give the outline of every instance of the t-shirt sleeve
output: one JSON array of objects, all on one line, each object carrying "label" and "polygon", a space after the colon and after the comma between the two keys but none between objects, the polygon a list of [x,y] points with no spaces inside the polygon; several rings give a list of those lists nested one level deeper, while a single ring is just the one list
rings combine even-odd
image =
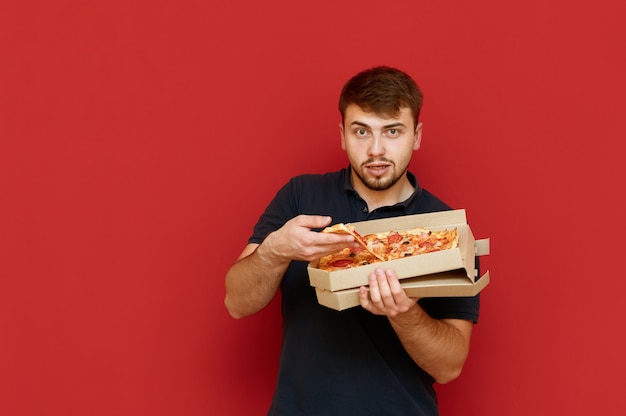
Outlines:
[{"label": "t-shirt sleeve", "polygon": [[438,298],[426,298],[420,299],[420,304],[431,317],[438,319],[462,319],[472,321],[476,323],[478,322],[479,312],[480,294],[473,297],[460,297]]},{"label": "t-shirt sleeve", "polygon": [[295,204],[294,191],[294,180],[292,179],[278,191],[263,213],[254,227],[252,235],[247,242],[259,244],[267,237],[267,235],[283,226],[289,220],[298,215]]}]

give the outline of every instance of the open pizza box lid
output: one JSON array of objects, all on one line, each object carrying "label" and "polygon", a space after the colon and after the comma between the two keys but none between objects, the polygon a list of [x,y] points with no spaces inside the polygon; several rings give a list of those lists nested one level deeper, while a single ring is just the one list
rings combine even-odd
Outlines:
[{"label": "open pizza box lid", "polygon": [[[433,275],[404,279],[401,284],[408,296],[421,298],[430,297],[456,297],[475,296],[489,284],[489,272],[487,272],[479,279],[475,282],[467,278],[464,270],[460,270],[444,272]],[[319,304],[336,310],[340,311],[360,305],[359,294],[359,288],[348,289],[332,292],[316,288],[316,293]]]},{"label": "open pizza box lid", "polygon": [[382,232],[407,230],[418,227],[426,228],[434,231],[458,228],[458,246],[453,249],[418,255],[390,261],[375,263],[348,269],[329,272],[317,268],[317,261],[309,262],[308,269],[310,284],[318,289],[330,292],[355,288],[368,285],[368,275],[378,268],[393,268],[400,279],[405,279],[462,269],[468,282],[473,283],[477,274],[475,267],[475,256],[485,255],[489,253],[489,239],[476,241],[467,222],[465,209],[404,216],[369,221],[357,222],[351,224],[358,233],[362,235]]}]

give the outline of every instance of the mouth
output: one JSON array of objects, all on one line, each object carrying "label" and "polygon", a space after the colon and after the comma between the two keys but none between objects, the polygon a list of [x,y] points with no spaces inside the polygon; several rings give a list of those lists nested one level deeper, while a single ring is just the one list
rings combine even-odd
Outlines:
[{"label": "mouth", "polygon": [[392,165],[391,163],[377,161],[375,162],[367,162],[362,166],[366,171],[375,176],[381,176],[388,172]]}]

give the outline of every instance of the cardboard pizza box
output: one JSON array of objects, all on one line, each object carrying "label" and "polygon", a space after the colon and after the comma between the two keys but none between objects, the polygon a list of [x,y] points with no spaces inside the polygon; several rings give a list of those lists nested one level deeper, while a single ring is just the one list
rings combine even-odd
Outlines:
[{"label": "cardboard pizza box", "polygon": [[477,274],[475,267],[475,256],[489,253],[489,239],[476,241],[467,222],[465,209],[411,215],[391,218],[351,223],[356,231],[362,235],[380,232],[399,231],[420,227],[432,230],[458,229],[458,247],[451,249],[366,265],[348,269],[329,272],[317,268],[317,260],[308,264],[309,283],[317,289],[333,292],[368,285],[368,275],[377,268],[393,268],[396,272],[399,279],[404,279],[461,269],[465,270],[466,276],[473,282]]},{"label": "cardboard pizza box", "polygon": [[[475,296],[490,283],[488,271],[475,282],[467,277],[464,269],[458,269],[460,270],[444,272],[433,275],[405,279],[401,283],[401,285],[409,296],[422,298],[427,297],[454,297]],[[316,288],[316,293],[319,304],[336,310],[340,311],[360,305],[359,294],[359,288],[355,288],[332,292]]]}]

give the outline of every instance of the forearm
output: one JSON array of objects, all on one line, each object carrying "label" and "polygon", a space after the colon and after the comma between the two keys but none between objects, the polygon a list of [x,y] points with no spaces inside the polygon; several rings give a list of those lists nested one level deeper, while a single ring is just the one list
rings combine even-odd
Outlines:
[{"label": "forearm", "polygon": [[458,377],[467,358],[473,325],[471,321],[456,319],[439,320],[431,318],[421,307],[417,301],[408,296],[402,287],[393,269],[376,269],[369,277],[369,292],[364,286],[360,288],[360,298],[361,306],[372,313],[387,316],[390,323],[407,352],[416,363],[439,383],[446,383]]},{"label": "forearm", "polygon": [[250,252],[247,256],[245,250],[241,258],[231,267],[227,273],[225,281],[226,290],[225,305],[230,314],[235,318],[242,318],[254,314],[267,306],[276,294],[283,276],[289,264],[289,260],[276,259],[263,245],[255,246],[249,246],[245,249]]},{"label": "forearm", "polygon": [[391,324],[407,352],[420,367],[434,378],[438,383],[443,384],[453,380],[459,376],[468,355],[471,332],[473,324],[469,321],[455,320],[439,320],[431,318],[419,305],[416,304],[404,314],[388,318]]},{"label": "forearm", "polygon": [[352,236],[315,232],[311,229],[325,227],[331,222],[331,217],[323,216],[300,215],[288,221],[284,226],[268,235],[261,245],[249,244],[242,253],[239,259],[228,271],[225,279],[226,289],[225,304],[230,314],[236,318],[244,317],[255,313],[264,308],[273,298],[278,290],[281,281],[292,260],[310,261],[339,250],[353,244],[354,240]]}]

